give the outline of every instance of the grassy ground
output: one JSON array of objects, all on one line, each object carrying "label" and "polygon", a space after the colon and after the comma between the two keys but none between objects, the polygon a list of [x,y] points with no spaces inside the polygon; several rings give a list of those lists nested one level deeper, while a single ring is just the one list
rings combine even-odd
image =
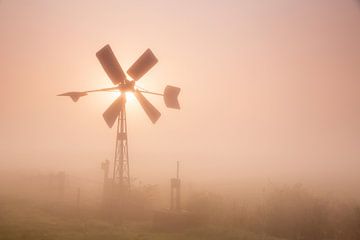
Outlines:
[{"label": "grassy ground", "polygon": [[77,240],[81,239],[88,240],[97,239],[110,240],[114,239],[121,240],[133,239],[138,240],[180,240],[185,239],[189,240],[208,239],[255,240],[277,240],[274,238],[268,237],[239,230],[222,227],[210,226],[206,226],[175,232],[164,232],[152,230],[151,222],[131,222],[113,223],[102,218],[97,213],[89,211],[84,211],[80,212],[65,206],[60,207],[53,204],[41,204],[23,200],[5,199],[0,197],[0,240],[21,239],[37,240],[46,239],[52,240],[59,239],[72,239]]}]

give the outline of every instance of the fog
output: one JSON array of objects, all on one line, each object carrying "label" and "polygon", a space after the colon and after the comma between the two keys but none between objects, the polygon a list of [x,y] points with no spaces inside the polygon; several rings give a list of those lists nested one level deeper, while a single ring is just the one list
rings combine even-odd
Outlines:
[{"label": "fog", "polygon": [[116,127],[109,129],[101,115],[118,95],[111,93],[97,93],[81,98],[77,103],[56,95],[64,92],[89,90],[113,86],[94,54],[106,44],[110,44],[122,67],[127,70],[146,48],[151,48],[159,61],[137,84],[143,88],[161,93],[166,85],[180,86],[180,111],[166,108],[161,97],[151,96],[147,97],[162,113],[160,120],[153,125],[135,99],[128,99],[127,110],[130,167],[131,178],[135,186],[155,185],[160,191],[157,207],[168,207],[169,179],[175,176],[176,161],[180,161],[180,171],[185,201],[195,192],[209,192],[254,205],[262,199],[265,189],[289,188],[300,185],[313,195],[345,201],[358,201],[360,197],[359,183],[360,135],[360,67],[360,18],[359,3],[353,0],[333,1],[320,0],[310,1],[281,0],[265,1],[164,1],[46,1],[42,0],[16,1],[2,0],[0,4],[0,175],[3,192],[11,192],[16,188],[21,194],[28,195],[16,186],[25,184],[28,179],[64,172],[74,197],[78,188],[90,195],[94,203],[101,201],[103,178],[101,163],[106,159],[113,162],[116,133]]}]

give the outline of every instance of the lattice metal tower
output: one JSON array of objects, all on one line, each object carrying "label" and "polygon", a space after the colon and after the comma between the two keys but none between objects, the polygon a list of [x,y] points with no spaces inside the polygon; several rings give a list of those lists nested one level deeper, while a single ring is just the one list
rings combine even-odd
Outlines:
[{"label": "lattice metal tower", "polygon": [[113,168],[113,182],[120,185],[122,189],[126,190],[130,190],[130,172],[129,163],[128,144],[127,133],[126,110],[126,94],[121,94],[121,110],[118,119],[117,129],[116,142],[114,161]]}]

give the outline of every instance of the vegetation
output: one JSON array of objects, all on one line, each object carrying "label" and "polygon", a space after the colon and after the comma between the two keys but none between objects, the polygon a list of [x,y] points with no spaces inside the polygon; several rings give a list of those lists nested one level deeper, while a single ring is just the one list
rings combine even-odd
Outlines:
[{"label": "vegetation", "polygon": [[111,222],[105,219],[97,212],[92,211],[88,209],[80,212],[74,209],[65,206],[57,207],[50,205],[45,205],[22,200],[6,199],[2,196],[0,204],[0,240],[25,239],[31,240],[34,239],[62,239],[67,240],[74,239],[104,239],[108,240],[115,239],[120,240],[135,239],[139,240],[154,239],[165,240],[170,239],[174,240],[189,239],[224,239],[255,240],[259,239],[266,240],[275,240],[278,238],[267,237],[237,229],[230,229],[224,226],[201,226],[180,231],[155,231],[150,221],[130,222]]},{"label": "vegetation", "polygon": [[286,239],[303,240],[328,240],[332,239],[351,240],[356,240],[360,239],[360,207],[354,203],[340,203],[323,198],[317,197],[307,191],[300,185],[296,185],[291,187],[273,188],[269,189],[260,203],[253,210],[249,207],[237,207],[223,200],[220,196],[212,194],[198,194],[192,197],[188,205],[188,209],[200,216],[203,222],[226,226],[230,226],[236,229],[241,229],[252,232]]},{"label": "vegetation", "polygon": [[[306,240],[338,240],[360,240],[360,209],[355,203],[338,203],[322,198],[316,197],[299,185],[290,187],[274,188],[267,190],[262,200],[254,208],[248,207],[240,207],[230,203],[220,195],[209,193],[199,193],[189,196],[184,205],[192,217],[196,219],[192,225],[183,228],[168,230],[155,228],[152,221],[151,214],[145,214],[131,220],[108,218],[100,208],[93,205],[84,206],[80,209],[74,204],[29,198],[11,197],[0,196],[0,240],[15,239],[115,239],[136,239],[141,240],[150,239],[203,239],[276,240],[283,239]],[[150,188],[146,187],[145,196],[154,197]],[[143,202],[145,198],[141,198],[138,202]]]}]

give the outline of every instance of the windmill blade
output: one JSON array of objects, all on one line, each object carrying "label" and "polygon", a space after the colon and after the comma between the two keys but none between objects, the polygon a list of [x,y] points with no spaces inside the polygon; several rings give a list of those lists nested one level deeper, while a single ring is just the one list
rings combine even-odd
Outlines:
[{"label": "windmill blade", "polygon": [[125,98],[122,96],[120,96],[109,106],[103,114],[103,118],[109,127],[111,129],[120,113],[121,109],[124,104]]},{"label": "windmill blade", "polygon": [[158,60],[155,56],[150,49],[147,49],[138,59],[128,70],[127,72],[129,76],[130,76],[136,81],[139,79],[153,67],[158,61]]},{"label": "windmill blade", "polygon": [[164,96],[163,94],[165,105],[169,108],[180,109],[180,106],[178,100],[178,96],[180,92],[181,89],[177,87],[167,85],[164,91]]},{"label": "windmill blade", "polygon": [[96,53],[96,55],[106,73],[113,83],[114,84],[124,83],[124,82],[126,78],[125,74],[122,69],[113,52],[110,46],[111,45],[106,45]]},{"label": "windmill blade", "polygon": [[135,96],[146,113],[152,122],[154,125],[159,118],[160,118],[161,114],[143,95],[140,91],[136,90],[135,89],[134,94]]},{"label": "windmill blade", "polygon": [[68,96],[74,101],[72,102],[77,102],[80,97],[85,96],[88,94],[85,92],[68,92],[66,93],[65,93],[57,95],[58,96]]}]

